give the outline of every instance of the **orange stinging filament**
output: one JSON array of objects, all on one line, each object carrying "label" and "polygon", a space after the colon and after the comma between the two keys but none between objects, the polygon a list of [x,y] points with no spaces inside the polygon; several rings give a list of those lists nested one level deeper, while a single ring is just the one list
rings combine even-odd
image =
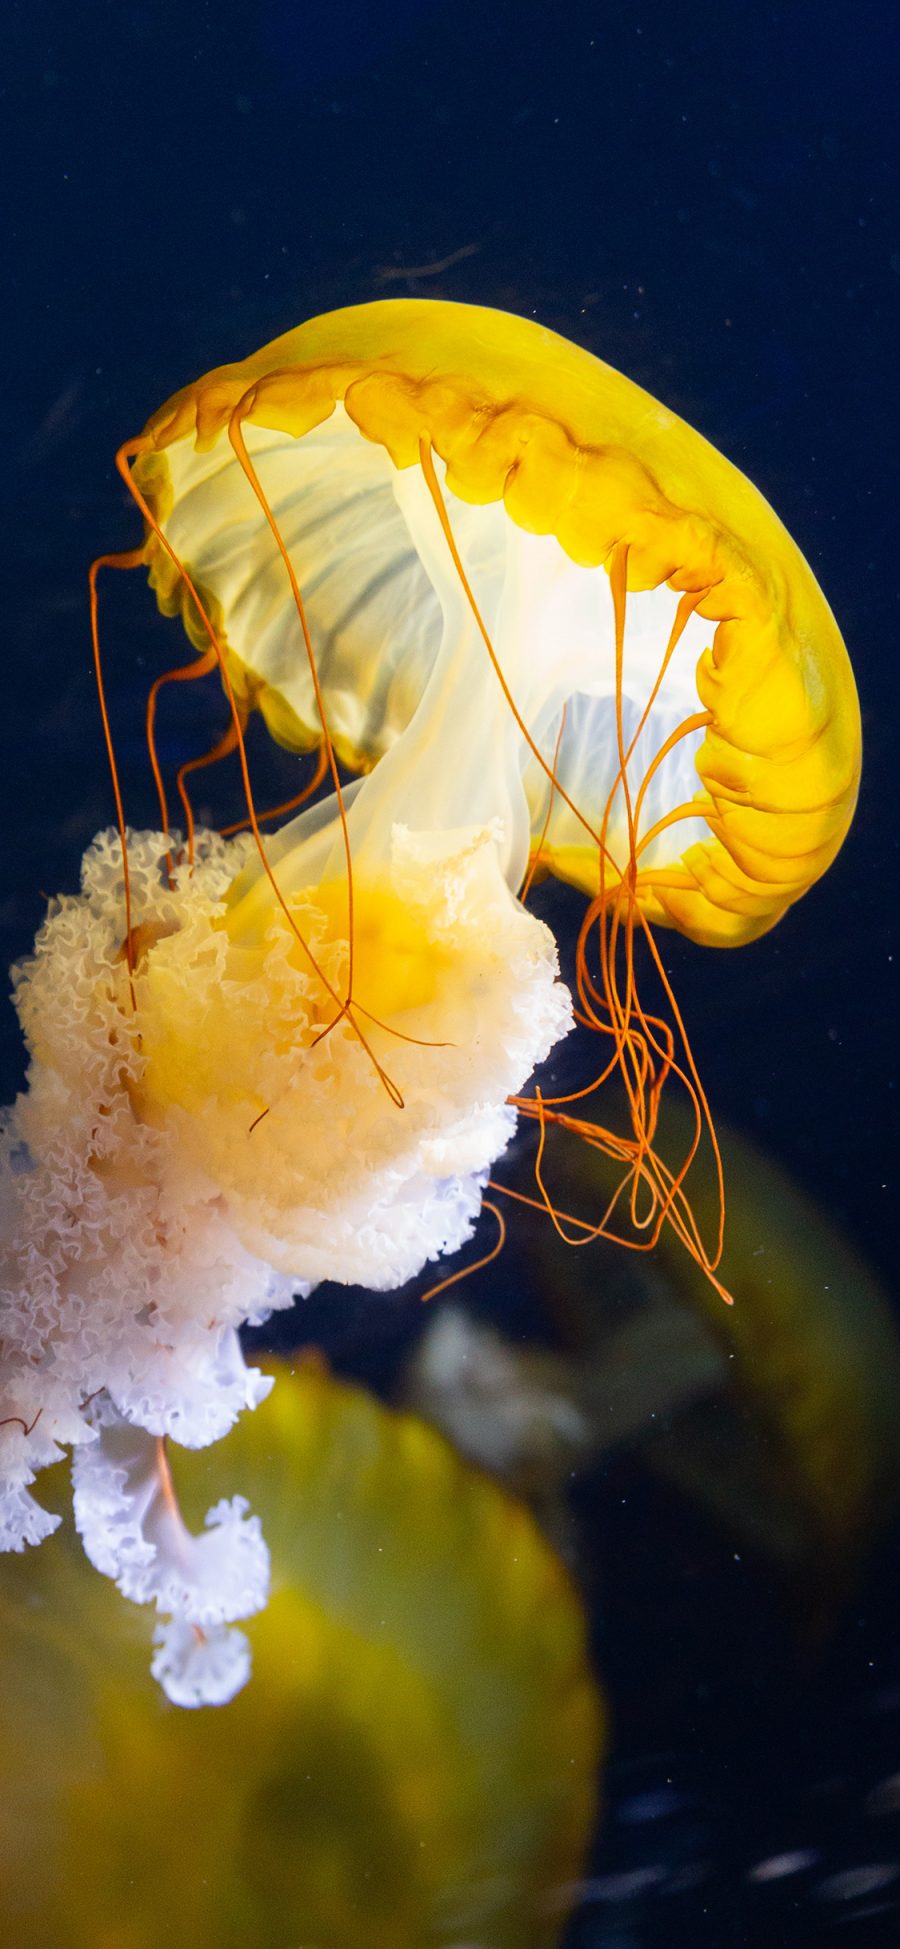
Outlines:
[{"label": "orange stinging filament", "polygon": [[125,918],[125,950],[132,1012],[137,1007],[134,983],[134,958],[132,897],[124,806],[112,732],[106,697],[100,646],[97,577],[101,568],[108,567],[120,570],[136,569],[144,563],[144,551],[142,547],[123,552],[101,555],[90,566],[88,574],[90,620],[93,660],[104,739],[111,778],[122,858]]},{"label": "orange stinging filament", "polygon": [[[319,748],[313,773],[301,791],[289,799],[258,813],[258,821],[262,823],[287,814],[301,808],[315,793],[322,783],[328,766],[327,752],[323,743]],[[220,829],[222,837],[231,837],[247,829],[249,825],[249,819],[245,818]]]},{"label": "orange stinging filament", "polygon": [[293,564],[273,512],[248,452],[242,430],[242,421],[252,408],[254,394],[252,390],[236,404],[229,421],[228,434],[233,450],[257,500],[286,570],[301,630],[321,728],[323,741],[337,802],[347,872],[348,940],[348,973],[347,994],[340,1013],[347,1013],[352,1006],[354,965],[354,906],[352,857],[344,796],[336,756],[331,738],[303,599]]},{"label": "orange stinging filament", "polygon": [[482,1198],[481,1209],[489,1211],[495,1219],[498,1227],[498,1235],[492,1247],[474,1262],[458,1269],[429,1288],[421,1297],[421,1303],[427,1303],[453,1286],[467,1279],[493,1262],[503,1250],[507,1233],[506,1223],[500,1208],[490,1199]]},{"label": "orange stinging filament", "polygon": [[[116,467],[148,526],[170,559],[195,607],[210,644],[230,709],[250,826],[260,861],[277,903],[298,943],[326,992],[330,995],[337,1009],[336,1022],[345,1015],[387,1092],[397,1107],[403,1108],[402,1095],[379,1061],[365,1035],[321,967],[303,935],[279,886],[265,849],[253,795],[241,713],[234,692],[223,651],[214,627],[192,579],[133,478],[129,462],[148,449],[151,444],[146,435],[123,444],[116,456]],[[126,565],[133,566],[143,559],[143,551],[135,551],[135,559]],[[120,814],[120,830],[124,839],[124,816]],[[122,566],[117,558],[109,558],[111,565]],[[94,596],[91,615],[96,615],[96,601]],[[101,558],[95,568],[104,564],[107,558]],[[106,743],[111,750],[111,737]],[[130,897],[128,907],[130,928]]]},{"label": "orange stinging filament", "polygon": [[[715,1275],[723,1244],[724,1188],[720,1153],[713,1121],[678,1004],[659,954],[651,927],[638,899],[637,859],[646,841],[638,841],[640,814],[648,782],[667,752],[682,738],[710,721],[706,711],[692,715],[673,733],[652,761],[631,809],[628,863],[612,894],[605,887],[605,848],[600,857],[600,894],[588,910],[579,937],[577,956],[578,990],[586,1025],[613,1035],[616,1050],[599,1083],[617,1066],[628,1095],[634,1138],[623,1150],[615,1134],[549,1110],[546,1101],[528,1112],[542,1123],[537,1175],[545,1206],[550,1204],[540,1172],[545,1122],[552,1117],[610,1156],[629,1156],[629,1170],[598,1229],[635,1249],[648,1249],[658,1242],[663,1223],[668,1222],[724,1299],[729,1297]],[[653,1148],[662,1089],[670,1073],[682,1083],[693,1105],[694,1130],[687,1154],[676,1174],[671,1172]],[[706,1129],[713,1149],[719,1199],[719,1218],[715,1250],[711,1255],[704,1247],[683,1186]],[[675,1060],[671,1022],[646,1014],[639,1000],[634,960],[634,923],[642,929],[684,1052],[684,1065]],[[605,839],[612,803],[678,637],[697,598],[681,603],[659,673],[627,753],[619,732],[620,766],[606,804],[601,830]],[[649,1234],[643,1241],[608,1231],[609,1219],[626,1182],[630,1182],[630,1219],[633,1230]],[[602,991],[598,991],[587,966],[586,943],[595,922],[600,940]],[[625,578],[620,570],[612,579],[618,645],[624,641]],[[624,902],[625,1001],[615,969]],[[651,1199],[646,1217],[639,1216],[636,1199],[643,1183]],[[670,815],[660,825],[705,809],[697,802]],[[622,654],[617,650],[617,690],[621,699]]]},{"label": "orange stinging filament", "polygon": [[344,793],[329,727],[304,603],[293,563],[262,485],[248,453],[240,425],[252,405],[253,389],[234,408],[229,423],[229,438],[238,461],[260,506],[286,571],[303,638],[323,739],[324,768],[330,769],[337,805],[347,874],[348,896],[348,972],[347,993],[335,1016],[315,1038],[318,1043],[331,1032],[345,1015],[374,1064],[382,1084],[397,1107],[403,1108],[402,1094],[375,1057],[355,1018],[360,1015],[396,1039],[415,1046],[431,1047],[444,1045],[407,1034],[381,1021],[354,998],[354,886],[352,853]]},{"label": "orange stinging filament", "polygon": [[212,766],[236,750],[237,740],[234,724],[230,723],[222,735],[207,752],[195,758],[185,761],[179,768],[176,775],[176,787],[185,817],[188,863],[193,865],[195,852],[195,821],[193,808],[186,784],[187,777]]},{"label": "orange stinging filament", "polygon": [[[511,1099],[520,1111],[540,1123],[536,1164],[537,1206],[546,1210],[568,1243],[583,1243],[603,1235],[639,1251],[654,1248],[667,1221],[723,1298],[729,1297],[714,1273],[721,1256],[724,1220],[724,1190],[720,1153],[713,1122],[682,1017],[638,896],[639,822],[648,779],[680,738],[710,722],[708,712],[695,713],[667,740],[634,797],[628,773],[629,764],[683,630],[706,591],[690,592],[681,597],[660,667],[636,729],[626,749],[624,734],[623,691],[628,548],[621,543],[613,550],[609,566],[615,628],[615,702],[618,763],[598,833],[565,790],[557,771],[561,735],[550,764],[534,742],[510,691],[463,566],[436,471],[429,441],[420,440],[420,462],[448,547],[475,622],[518,727],[550,783],[598,849],[598,893],[588,908],[576,948],[576,979],[582,1024],[613,1039],[609,1063],[587,1088],[567,1098],[544,1099],[538,1089],[533,1097]],[[626,1172],[597,1225],[568,1220],[556,1210],[543,1181],[543,1155],[548,1123],[559,1123],[608,1156],[627,1165]],[[653,1148],[662,1090],[670,1074],[680,1080],[692,1104],[695,1130],[679,1170],[672,1171]],[[705,1249],[683,1183],[698,1151],[705,1128],[712,1144],[719,1192],[719,1221],[714,1252]],[[626,1139],[597,1123],[564,1114],[563,1104],[594,1091],[617,1070],[625,1086],[632,1131]],[[636,925],[644,935],[674,1023],[645,1012],[638,996],[634,948]],[[621,873],[609,851],[607,835],[614,800],[621,787],[625,804],[628,856]],[[587,965],[587,940],[596,924],[600,953],[600,988],[596,984]],[[614,1213],[627,1188],[632,1236],[612,1228]],[[669,822],[698,812],[694,805],[669,815]],[[648,1208],[642,1216],[637,1201],[642,1187],[648,1192]],[[676,1033],[684,1053],[682,1063],[675,1059]],[[562,1229],[568,1221],[578,1231],[577,1239]],[[619,960],[624,959],[624,988],[620,985]]]}]

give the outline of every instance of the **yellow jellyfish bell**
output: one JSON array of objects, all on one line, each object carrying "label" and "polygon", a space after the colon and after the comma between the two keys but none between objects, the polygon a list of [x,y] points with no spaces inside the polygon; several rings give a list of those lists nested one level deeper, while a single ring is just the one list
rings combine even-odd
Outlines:
[{"label": "yellow jellyfish bell", "polygon": [[[859,713],[851,669],[837,626],[809,567],[762,496],[720,453],[623,375],[538,324],[501,312],[447,303],[403,299],[363,305],[309,321],[242,362],[218,368],[178,394],[149,421],[131,478],[159,524],[147,539],[151,579],[165,611],[180,610],[199,649],[210,647],[185,574],[206,599],[235,693],[259,706],[279,740],[303,750],[327,737],[348,766],[364,771],[401,746],[388,783],[394,806],[420,823],[430,770],[442,766],[440,817],[470,817],[474,804],[511,822],[504,844],[517,885],[524,879],[528,835],[542,862],[595,896],[606,852],[607,881],[630,871],[641,911],[710,944],[738,944],[766,931],[829,865],[844,838],[855,805],[860,763]],[[490,738],[504,714],[517,720],[515,779],[503,779],[508,739]],[[303,655],[291,569],[302,598],[317,669]]]},{"label": "yellow jellyfish bell", "polygon": [[[173,1713],[149,1684],[133,1646],[143,1627],[70,1547],[1,1562],[0,1613],[6,1651],[0,1681],[0,1934],[24,1949],[98,1949],[98,1945],[179,1949],[301,1943],[324,1949],[424,1949],[427,1944],[490,1942],[497,1949],[552,1949],[562,1931],[594,1820],[603,1710],[586,1660],[584,1612],[567,1575],[523,1507],[462,1462],[435,1432],[308,1365],[282,1372],[270,1401],[238,1426],[216,1461],[249,1485],[263,1512],[273,1555],[273,1597],[253,1626],[255,1682],[222,1713]],[[204,1462],[184,1457],[179,1485],[188,1504],[208,1499]]]}]

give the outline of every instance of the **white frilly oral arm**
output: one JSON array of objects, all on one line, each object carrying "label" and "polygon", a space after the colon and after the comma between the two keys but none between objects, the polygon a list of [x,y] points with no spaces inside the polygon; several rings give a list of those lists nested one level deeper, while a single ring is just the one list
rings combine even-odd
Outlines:
[{"label": "white frilly oral arm", "polygon": [[208,1512],[205,1531],[197,1537],[186,1528],[177,1505],[163,1442],[121,1418],[108,1396],[102,1396],[91,1409],[97,1439],[75,1451],[73,1471],[75,1519],[89,1560],[135,1603],[153,1603],[166,1620],[156,1631],[152,1671],[173,1703],[185,1706],[226,1703],[246,1683],[250,1669],[249,1645],[243,1633],[228,1628],[236,1620],[248,1617],[266,1606],[269,1582],[269,1555],[257,1517],[247,1514],[247,1502],[239,1496],[219,1502]]}]

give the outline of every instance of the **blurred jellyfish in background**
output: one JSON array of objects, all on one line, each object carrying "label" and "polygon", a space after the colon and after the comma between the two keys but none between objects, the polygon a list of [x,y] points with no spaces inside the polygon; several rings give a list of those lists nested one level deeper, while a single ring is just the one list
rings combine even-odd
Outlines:
[{"label": "blurred jellyfish in background", "polygon": [[[521,1264],[545,1315],[546,1338],[540,1343],[505,1336],[454,1300],[437,1309],[407,1366],[403,1389],[411,1405],[450,1435],[458,1449],[529,1499],[567,1555],[578,1547],[566,1499],[573,1481],[611,1452],[629,1452],[706,1511],[728,1536],[774,1576],[808,1643],[817,1644],[833,1627],[880,1532],[891,1522],[900,1502],[900,1338],[888,1293],[832,1220],[789,1176],[745,1138],[720,1122],[719,1136],[728,1182],[729,1222],[721,1269],[735,1302],[723,1308],[699,1269],[667,1233],[652,1261],[615,1261],[609,1248],[575,1255],[527,1212],[520,1223]],[[610,1162],[569,1141],[556,1161],[562,1191],[573,1202],[602,1195],[612,1179]],[[716,1209],[716,1174],[707,1158],[695,1171],[692,1201],[700,1222]],[[684,1115],[671,1102],[662,1111],[661,1125],[673,1144],[684,1140]]]},{"label": "blurred jellyfish in background", "polygon": [[[231,1625],[265,1604],[269,1561],[259,1525],[241,1497],[213,1503],[201,1536],[190,1536],[178,1511],[165,1443],[209,1444],[268,1386],[244,1365],[237,1332],[324,1278],[390,1291],[471,1236],[493,1164],[524,1116],[540,1130],[533,1199],[574,1244],[604,1237],[647,1252],[668,1232],[717,1293],[725,1210],[715,1133],[691,1045],[652,930],[661,921],[708,945],[738,945],[767,931],[830,864],[851,820],[859,772],[859,712],[846,651],[812,574],[763,499],[723,458],[626,379],[530,321],[466,307],[401,300],[328,315],[178,393],[117,458],[146,524],[145,545],[92,571],[95,648],[119,824],[87,852],[81,896],[54,903],[15,993],[31,1056],[28,1090],[5,1124],[0,1536],[8,1549],[40,1540],[54,1524],[28,1492],[36,1471],[75,1445],[75,1518],[93,1563],[163,1615],[153,1667],[174,1700],[226,1700],[247,1677],[247,1642]],[[97,571],[146,565],[162,609],[182,616],[197,656],[152,685],[146,731],[160,802],[160,833],[128,832],[104,697],[96,622]],[[185,840],[173,836],[155,729],[164,685],[220,672],[232,719],[215,749],[177,774]],[[279,741],[311,756],[305,809],[266,840],[253,796],[243,729],[256,708]],[[545,1185],[545,1139],[562,1127],[616,1166],[613,1187],[585,1217],[560,1210]],[[230,838],[194,829],[188,775],[231,751],[240,759],[250,831]],[[551,872],[577,886],[588,901],[574,952],[574,997],[559,978],[555,938],[527,904],[535,878]],[[557,1097],[530,1080],[575,1021],[587,1033],[580,1086]],[[662,1090],[675,1083],[690,1106],[683,1148],[670,1160],[656,1141]],[[688,1179],[703,1144],[714,1155],[716,1210],[701,1229]],[[604,1084],[623,1086],[626,1117],[609,1126]]]},{"label": "blurred jellyfish in background", "polygon": [[[171,1712],[147,1678],[134,1649],[149,1630],[92,1573],[68,1536],[55,1552],[6,1559],[0,1568],[0,1612],[6,1653],[0,1678],[0,1790],[7,1813],[0,1836],[3,1928],[21,1949],[94,1949],[101,1943],[187,1948],[304,1941],[329,1949],[424,1949],[427,1944],[491,1942],[492,1949],[553,1949],[575,1891],[595,1813],[597,1769],[604,1740],[602,1707],[586,1661],[584,1612],[567,1576],[523,1507],[454,1455],[442,1438],[410,1416],[393,1414],[312,1364],[280,1373],[275,1394],[230,1435],[215,1465],[246,1484],[263,1515],[272,1553],[273,1591],[267,1613],[253,1621],[254,1682],[225,1714]],[[209,1463],[183,1455],[178,1478],[188,1506],[204,1507]]]}]

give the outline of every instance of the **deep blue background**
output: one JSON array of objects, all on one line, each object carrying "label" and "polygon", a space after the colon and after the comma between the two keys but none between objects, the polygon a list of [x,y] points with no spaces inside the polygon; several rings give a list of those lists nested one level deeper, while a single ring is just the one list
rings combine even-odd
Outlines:
[{"label": "deep blue background", "polygon": [[[510,306],[577,338],[661,397],[738,462],[766,493],[813,563],[850,646],[862,699],[867,754],[860,812],[837,866],[770,939],[716,961],[677,941],[669,953],[715,1107],[754,1134],[824,1201],[889,1278],[897,1269],[896,991],[898,667],[897,383],[900,297],[900,11],[886,0],[785,0],[785,4],[552,4],[447,0],[257,0],[255,5],[148,0],[142,5],[6,0],[0,68],[4,276],[2,392],[3,708],[0,761],[5,847],[0,943],[6,960],[27,947],[46,892],[74,884],[81,847],[111,811],[90,675],[84,571],[93,553],[137,539],[112,463],[114,450],[177,385],[324,308],[409,291]],[[150,673],[172,659],[173,641],[142,589],[109,591],[107,673],[133,823],[154,816],[141,764],[140,698]],[[715,1944],[819,1940],[826,1922],[766,1913],[749,1899],[712,1928]],[[658,1938],[626,1901],[585,1941],[642,1945]],[[21,1057],[10,1010],[0,1028],[0,1098],[17,1087]],[[440,277],[384,277],[464,252]],[[702,1898],[683,1919],[684,1941],[705,1942]],[[882,1621],[893,1598],[891,1558],[872,1603]]]}]

